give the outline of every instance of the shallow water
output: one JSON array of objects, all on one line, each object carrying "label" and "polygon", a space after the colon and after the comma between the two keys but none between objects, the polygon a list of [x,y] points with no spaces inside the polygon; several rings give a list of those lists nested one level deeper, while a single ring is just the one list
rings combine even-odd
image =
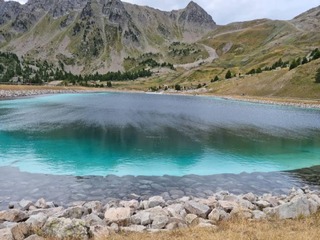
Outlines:
[{"label": "shallow water", "polygon": [[104,175],[112,174],[120,176],[127,175],[161,176],[165,174],[179,176],[190,174],[205,175],[228,173],[282,171],[320,165],[320,110],[248,103],[205,97],[156,95],[120,93],[93,93],[91,94],[65,94],[49,96],[40,96],[32,98],[0,101],[0,166],[11,166],[27,172],[63,175]]}]

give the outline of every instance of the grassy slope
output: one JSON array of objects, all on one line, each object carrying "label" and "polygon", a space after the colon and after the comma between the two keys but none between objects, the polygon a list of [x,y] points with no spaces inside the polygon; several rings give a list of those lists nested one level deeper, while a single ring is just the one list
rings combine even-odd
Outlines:
[{"label": "grassy slope", "polygon": [[127,239],[136,240],[165,240],[169,239],[186,240],[191,239],[204,240],[236,239],[251,240],[255,239],[276,240],[289,240],[293,239],[298,240],[313,240],[319,238],[320,230],[320,215],[319,213],[307,218],[302,218],[294,220],[275,220],[256,222],[254,221],[238,220],[237,219],[221,223],[218,230],[193,228],[168,232],[152,234],[148,233],[138,234],[123,234],[106,237],[102,237],[98,240],[110,239],[117,240]]},{"label": "grassy slope", "polygon": [[[291,61],[296,58],[306,56],[313,49],[320,46],[320,33],[303,32],[296,28],[289,22],[283,21],[258,20],[249,22],[232,24],[218,28],[206,37],[200,42],[214,48],[220,53],[220,58],[212,63],[188,71],[183,69],[179,69],[173,74],[152,77],[147,81],[143,80],[134,82],[114,84],[122,88],[145,90],[153,86],[166,85],[172,86],[177,83],[183,86],[189,87],[198,85],[200,83],[207,83],[207,88],[209,93],[219,95],[239,95],[267,97],[281,97],[311,99],[320,99],[320,84],[314,83],[315,74],[320,65],[320,59],[298,67],[290,71],[287,69],[276,70],[242,78],[236,77],[229,80],[224,80],[224,76],[229,69],[235,74],[243,74],[254,68],[270,66],[280,58],[284,61]],[[232,43],[232,47],[228,51],[224,53],[223,49],[228,43]],[[220,77],[221,81],[213,83],[209,81],[217,75]]]}]

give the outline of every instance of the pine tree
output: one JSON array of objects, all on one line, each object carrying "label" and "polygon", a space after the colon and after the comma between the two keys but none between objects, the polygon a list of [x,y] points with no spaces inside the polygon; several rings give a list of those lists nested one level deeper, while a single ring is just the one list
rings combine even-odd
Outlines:
[{"label": "pine tree", "polygon": [[228,70],[228,72],[226,74],[225,78],[228,79],[232,78],[232,74],[230,70]]}]

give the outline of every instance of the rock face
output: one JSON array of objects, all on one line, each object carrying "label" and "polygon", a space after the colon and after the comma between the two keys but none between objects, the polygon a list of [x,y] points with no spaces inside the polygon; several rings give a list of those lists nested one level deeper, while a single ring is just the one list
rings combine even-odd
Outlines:
[{"label": "rock face", "polygon": [[[165,12],[152,8],[139,6],[117,0],[103,0],[99,1],[83,0],[61,0],[57,1],[47,0],[29,0],[26,4],[22,5],[16,2],[8,2],[0,1],[0,43],[7,43],[11,51],[21,55],[29,54],[36,58],[40,55],[57,61],[67,59],[82,63],[100,59],[103,66],[106,61],[102,56],[109,56],[109,61],[123,61],[123,56],[131,56],[133,50],[142,54],[149,48],[161,52],[168,42],[183,41],[193,42],[201,38],[216,27],[215,23],[205,10],[192,1],[185,9],[169,12]],[[29,36],[32,29],[40,25],[46,27],[36,28],[31,37]],[[32,41],[32,46],[27,45],[28,41]],[[95,71],[99,65],[95,64]],[[72,64],[68,64],[71,69]],[[22,41],[21,35],[24,37]]]},{"label": "rock face", "polygon": [[[261,196],[252,194],[234,195],[227,192],[214,193],[207,199],[185,197],[175,200],[164,201],[162,197],[156,196],[144,201],[133,200],[127,201],[113,200],[104,205],[100,202],[78,202],[69,204],[70,208],[57,207],[47,208],[48,204],[34,204],[26,200],[27,204],[21,204],[21,208],[30,205],[38,206],[38,209],[24,210],[13,209],[0,212],[0,239],[9,240],[29,239],[34,240],[50,238],[59,239],[94,239],[105,238],[120,231],[125,232],[152,232],[172,230],[189,227],[199,227],[217,229],[216,224],[234,217],[252,221],[264,220],[275,217],[280,219],[297,218],[301,216],[308,216],[318,211],[320,207],[320,192],[305,189],[294,189],[286,196],[275,196],[268,194]],[[41,203],[47,202],[42,198]]]}]

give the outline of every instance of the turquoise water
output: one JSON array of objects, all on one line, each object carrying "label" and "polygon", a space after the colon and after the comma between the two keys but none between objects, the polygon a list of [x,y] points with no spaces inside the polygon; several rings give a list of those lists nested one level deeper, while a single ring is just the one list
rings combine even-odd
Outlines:
[{"label": "turquoise water", "polygon": [[205,175],[223,173],[262,172],[289,170],[320,165],[320,110],[248,103],[205,97],[114,93],[93,93],[91,94],[68,94],[0,101],[0,166],[14,166],[24,171],[36,173],[82,175],[153,175],[160,176],[165,174],[179,176],[190,174]]}]

